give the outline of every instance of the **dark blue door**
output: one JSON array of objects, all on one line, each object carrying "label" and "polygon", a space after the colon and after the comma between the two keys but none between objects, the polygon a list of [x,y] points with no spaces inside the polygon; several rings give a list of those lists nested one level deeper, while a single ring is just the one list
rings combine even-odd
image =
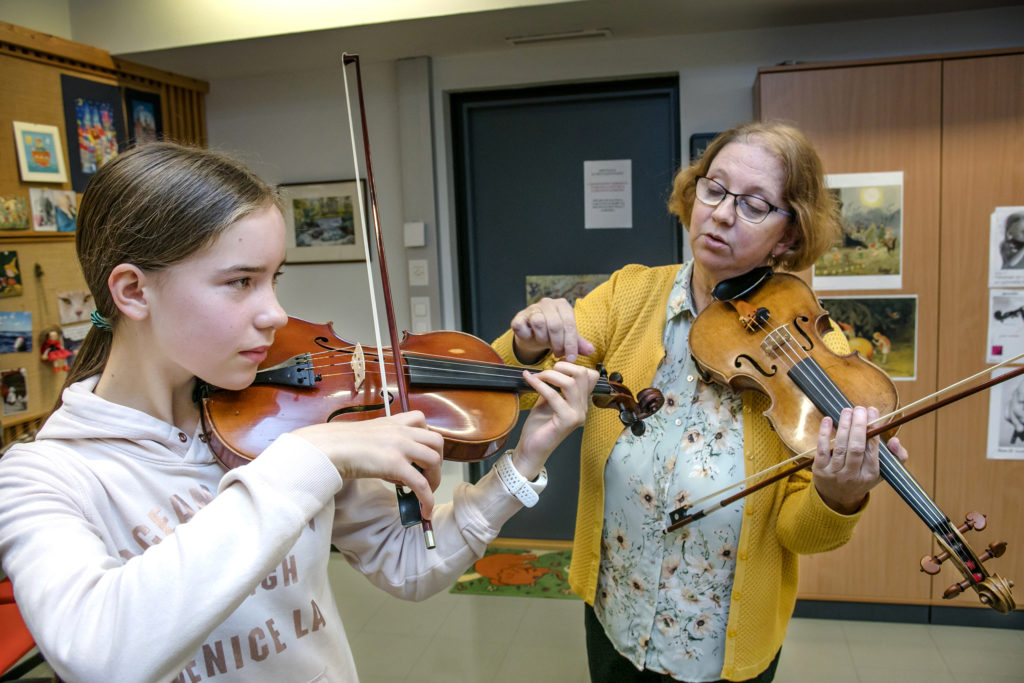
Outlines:
[{"label": "dark blue door", "polygon": [[[528,303],[528,297],[547,292],[578,294],[628,262],[658,265],[681,261],[682,244],[678,222],[665,209],[673,176],[680,162],[678,78],[658,78],[451,95],[460,283],[463,329],[490,342],[507,329],[511,317]],[[548,460],[549,486],[536,507],[516,515],[503,529],[504,537],[566,540],[573,536],[578,484],[580,430]],[[602,200],[593,165],[629,171],[615,178],[625,181],[626,205],[614,190]],[[600,228],[584,208],[603,200],[618,222],[632,227]],[[474,480],[482,475],[491,463],[470,466]],[[509,442],[516,443],[518,427]]]}]

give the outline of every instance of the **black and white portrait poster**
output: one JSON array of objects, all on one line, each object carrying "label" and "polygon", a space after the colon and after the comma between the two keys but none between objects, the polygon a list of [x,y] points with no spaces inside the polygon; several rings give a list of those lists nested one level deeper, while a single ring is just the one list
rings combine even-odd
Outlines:
[{"label": "black and white portrait poster", "polygon": [[1024,287],[1024,206],[995,207],[990,217],[990,226],[989,287]]},{"label": "black and white portrait poster", "polygon": [[[994,386],[990,389],[989,419],[987,459],[1024,460],[1024,377],[1017,377]],[[1001,368],[993,372],[993,378],[1012,370],[1012,368]]]}]

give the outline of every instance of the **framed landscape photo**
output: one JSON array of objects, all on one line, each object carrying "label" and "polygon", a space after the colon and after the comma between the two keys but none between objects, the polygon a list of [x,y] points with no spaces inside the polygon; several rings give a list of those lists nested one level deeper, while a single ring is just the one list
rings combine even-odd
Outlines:
[{"label": "framed landscape photo", "polygon": [[13,123],[21,180],[27,182],[39,182],[62,183],[68,181],[60,132],[56,126],[15,121]]},{"label": "framed landscape photo", "polygon": [[284,201],[284,215],[286,226],[287,263],[315,263],[365,260],[363,222],[360,212],[360,197],[365,197],[365,181],[333,181],[329,182],[302,184],[287,184],[278,186]]}]

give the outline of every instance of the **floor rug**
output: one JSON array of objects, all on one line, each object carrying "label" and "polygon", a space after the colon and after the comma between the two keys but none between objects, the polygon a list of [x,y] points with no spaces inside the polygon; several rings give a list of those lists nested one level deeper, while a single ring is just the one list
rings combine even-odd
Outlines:
[{"label": "floor rug", "polygon": [[571,551],[567,549],[558,550],[505,547],[490,547],[479,561],[456,582],[450,592],[456,594],[537,597],[568,599],[580,599],[570,590],[567,582]]}]

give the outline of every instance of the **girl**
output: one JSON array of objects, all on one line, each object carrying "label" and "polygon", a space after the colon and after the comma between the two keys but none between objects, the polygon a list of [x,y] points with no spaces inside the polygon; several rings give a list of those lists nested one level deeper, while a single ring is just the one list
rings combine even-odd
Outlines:
[{"label": "girl", "polygon": [[[273,189],[235,162],[212,152],[157,142],[116,157],[94,176],[80,204],[77,253],[98,309],[57,407],[33,443],[12,448],[0,462],[0,562],[14,584],[18,604],[39,648],[59,676],[69,681],[356,681],[356,670],[326,575],[331,544],[376,585],[401,598],[420,600],[448,586],[483,552],[503,523],[544,486],[543,464],[557,443],[582,422],[596,373],[567,363],[526,379],[542,398],[524,426],[520,443],[477,485],[459,484],[452,503],[433,508],[433,491],[439,483],[442,442],[417,411],[364,422],[317,424],[281,436],[250,464],[225,473],[211,456],[192,396],[197,379],[228,390],[248,387],[285,317],[273,290],[284,255],[284,224]],[[403,484],[414,491],[435,528],[437,550],[426,551],[420,531],[401,527],[394,494],[379,479]]]}]

